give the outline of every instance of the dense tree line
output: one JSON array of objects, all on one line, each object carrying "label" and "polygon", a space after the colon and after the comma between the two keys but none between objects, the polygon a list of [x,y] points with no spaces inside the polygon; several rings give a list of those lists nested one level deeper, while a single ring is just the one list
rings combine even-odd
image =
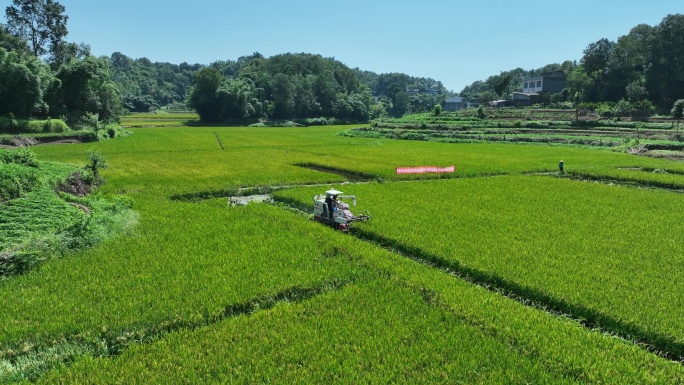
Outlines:
[{"label": "dense tree line", "polygon": [[352,69],[333,59],[311,54],[284,54],[266,58],[257,53],[232,60],[214,62],[209,65],[154,63],[145,58],[133,59],[117,51],[109,57],[92,57],[89,45],[66,42],[68,17],[63,6],[54,0],[15,0],[6,9],[6,24],[0,25],[0,114],[19,118],[62,117],[72,125],[97,120],[109,122],[117,120],[124,108],[129,111],[150,111],[172,103],[186,103],[197,110],[204,121],[220,121],[228,119],[259,118],[287,119],[325,117],[348,121],[363,121],[388,114],[398,116],[411,112],[429,111],[448,94],[441,83],[432,79],[416,78],[400,73],[380,74]]},{"label": "dense tree line", "polygon": [[117,86],[110,79],[109,58],[97,58],[91,55],[89,45],[71,43],[64,40],[68,33],[67,26],[68,17],[64,14],[65,8],[54,0],[15,0],[5,11],[7,25],[0,25],[0,114],[22,118],[41,116],[62,117],[70,124],[97,121],[115,121],[121,113],[121,100]]},{"label": "dense tree line", "polygon": [[642,106],[647,107],[652,103],[664,110],[670,108],[676,100],[684,98],[684,27],[684,14],[667,15],[657,26],[641,24],[631,29],[628,34],[620,37],[615,41],[603,38],[588,45],[578,63],[570,61],[559,64],[551,64],[537,70],[527,71],[520,68],[493,76],[484,81],[477,81],[462,90],[460,95],[487,101],[497,98],[504,98],[512,91],[519,91],[523,77],[536,76],[545,72],[561,70],[567,75],[568,87],[562,98],[577,102],[620,102],[629,103],[633,106]]},{"label": "dense tree line", "polygon": [[583,100],[591,102],[604,101],[617,101],[623,99],[634,102],[646,99],[661,107],[671,106],[675,100],[684,98],[684,14],[667,15],[658,25],[653,27],[643,24],[636,26],[626,35],[622,36],[615,42],[603,38],[588,45],[578,67],[569,76],[568,83],[571,93],[578,93]]},{"label": "dense tree line", "polygon": [[353,70],[335,60],[312,54],[292,54],[288,53],[267,58],[255,54],[239,63],[225,62],[215,63],[199,71],[195,77],[193,88],[189,95],[188,105],[197,110],[203,120],[213,122],[229,119],[258,118],[265,117],[280,119],[331,117],[351,121],[367,121],[371,115],[374,102],[369,88],[358,80]]},{"label": "dense tree line", "polygon": [[172,103],[184,103],[189,89],[192,84],[194,76],[203,66],[199,64],[182,63],[178,65],[169,63],[153,63],[148,58],[132,59],[119,52],[115,52],[110,56],[111,74],[112,80],[116,83],[121,93],[123,105],[130,112],[148,112]]},{"label": "dense tree line", "polygon": [[[268,58],[256,53],[233,60],[217,61],[209,65],[154,63],[146,58],[132,59],[117,51],[108,57],[92,57],[89,45],[66,42],[68,20],[64,7],[54,0],[14,0],[6,9],[6,24],[0,24],[0,114],[26,118],[42,116],[63,117],[71,124],[94,120],[115,121],[123,111],[150,111],[172,103],[185,103],[199,112],[203,120],[216,122],[229,119],[260,118],[282,119],[332,117],[347,121],[362,121],[387,115],[400,116],[406,113],[431,111],[450,94],[439,81],[396,73],[381,74],[349,68],[335,59],[311,54],[282,54]],[[632,106],[648,106],[651,102],[663,108],[670,108],[675,101],[684,97],[684,15],[667,15],[657,26],[639,25],[615,42],[605,39],[589,44],[580,60],[551,64],[535,70],[513,69],[474,83],[462,89],[461,95],[484,102],[504,98],[512,92],[520,90],[522,79],[552,71],[564,71],[569,84],[563,93],[548,97],[549,101],[597,102],[628,103]]]},{"label": "dense tree line", "polygon": [[267,58],[257,52],[234,60],[216,61],[207,66],[182,64],[152,63],[146,58],[133,60],[120,53],[111,56],[112,77],[121,90],[124,106],[131,111],[149,111],[172,102],[187,101],[191,107],[202,111],[203,119],[213,121],[232,119],[265,117],[279,119],[323,117],[333,117],[343,120],[364,120],[389,114],[399,116],[409,112],[422,112],[431,110],[448,92],[439,81],[423,78],[415,78],[401,73],[378,74],[356,68],[351,70],[336,60],[310,54],[284,54]]},{"label": "dense tree line", "polygon": [[391,73],[379,74],[369,71],[364,71],[354,68],[358,78],[371,89],[372,95],[378,98],[379,105],[375,107],[377,114],[388,113],[395,116],[400,116],[406,113],[418,113],[432,110],[436,104],[443,102],[444,98],[451,94],[441,82],[430,78],[414,77],[401,73]]}]

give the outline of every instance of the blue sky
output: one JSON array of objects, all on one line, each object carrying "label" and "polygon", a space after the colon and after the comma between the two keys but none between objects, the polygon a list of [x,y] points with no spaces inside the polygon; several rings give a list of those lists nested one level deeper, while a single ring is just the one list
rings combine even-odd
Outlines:
[{"label": "blue sky", "polygon": [[[208,64],[217,60],[234,60],[257,51],[266,56],[290,52],[307,52],[335,58],[348,66],[379,73],[398,72],[441,80],[447,89],[459,92],[465,86],[499,72],[516,68],[533,69],[550,63],[580,59],[587,45],[602,38],[615,40],[639,24],[657,25],[667,14],[684,13],[684,2],[677,0],[622,1],[580,0],[557,2],[536,0],[518,1],[372,1],[279,0],[241,1],[228,0],[184,1],[119,0],[115,1],[80,0],[57,0],[65,6],[68,17],[69,41],[90,44],[93,54],[108,56],[117,51],[133,58],[146,57],[151,60],[178,64],[182,62]],[[12,1],[0,0],[3,11]]]}]

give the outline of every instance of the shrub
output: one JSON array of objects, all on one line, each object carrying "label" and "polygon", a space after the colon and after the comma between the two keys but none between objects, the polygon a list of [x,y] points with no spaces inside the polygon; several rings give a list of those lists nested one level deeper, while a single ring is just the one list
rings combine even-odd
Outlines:
[{"label": "shrub", "polygon": [[654,114],[656,109],[652,102],[646,99],[633,103],[632,108],[632,112],[633,116],[640,117],[646,117],[650,116]]},{"label": "shrub", "polygon": [[101,185],[104,181],[99,174],[99,170],[103,169],[108,167],[105,157],[99,151],[91,150],[87,152],[87,154],[89,161],[86,167],[87,170],[92,173],[93,179],[93,184],[97,186],[97,185]]},{"label": "shrub", "polygon": [[32,167],[38,167],[38,163],[37,156],[34,152],[26,148],[22,148],[14,150],[0,149],[0,163],[4,163],[8,164],[12,163]]},{"label": "shrub", "polygon": [[0,164],[0,201],[4,202],[5,201],[18,198],[25,193],[30,191],[37,186],[39,182],[38,173],[36,169],[31,167],[27,167],[19,164],[10,163],[8,164]]},{"label": "shrub", "polygon": [[613,106],[610,105],[605,103],[600,103],[602,104],[597,105],[595,111],[599,116],[604,117],[613,117],[614,113]]},{"label": "shrub", "polygon": [[433,112],[435,116],[439,116],[441,114],[442,110],[442,106],[440,104],[436,104],[433,108]]},{"label": "shrub", "polygon": [[0,117],[0,133],[8,133],[12,134],[25,133],[55,133],[66,132],[71,130],[67,124],[63,120],[59,119],[33,120],[16,119],[7,117]]},{"label": "shrub", "polygon": [[480,105],[477,109],[477,117],[481,119],[484,119],[485,117],[484,108],[481,106]]}]

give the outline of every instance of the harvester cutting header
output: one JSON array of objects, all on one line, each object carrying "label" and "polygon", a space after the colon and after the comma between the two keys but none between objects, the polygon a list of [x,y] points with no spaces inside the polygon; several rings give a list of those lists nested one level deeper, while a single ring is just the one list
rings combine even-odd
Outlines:
[{"label": "harvester cutting header", "polygon": [[340,200],[342,199],[352,199],[354,207],[356,205],[356,196],[352,195],[343,195],[343,192],[333,189],[326,191],[325,196],[321,195],[314,196],[314,220],[328,225],[336,229],[344,231],[348,231],[350,224],[355,221],[367,221],[372,217],[366,212],[358,216],[354,216],[349,209],[349,204]]}]

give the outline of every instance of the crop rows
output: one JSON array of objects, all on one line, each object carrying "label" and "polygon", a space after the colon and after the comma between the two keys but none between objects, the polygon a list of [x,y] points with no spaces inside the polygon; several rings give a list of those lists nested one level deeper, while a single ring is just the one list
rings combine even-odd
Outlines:
[{"label": "crop rows", "polygon": [[[583,318],[615,332],[648,341],[677,357],[684,356],[684,349],[676,342],[684,338],[684,329],[679,321],[684,315],[679,294],[684,288],[678,277],[683,274],[684,258],[676,235],[684,231],[684,226],[673,213],[681,208],[681,196],[677,194],[583,183],[544,177],[498,177],[494,178],[383,185],[360,185],[346,191],[362,197],[360,209],[369,209],[376,219],[358,227],[363,237],[379,239],[438,263],[472,275],[485,283],[511,290],[523,297],[546,303],[549,307]],[[277,196],[294,198],[304,203],[313,189],[278,191]]]},{"label": "crop rows", "polygon": [[81,217],[82,213],[77,209],[57,197],[55,193],[49,189],[42,189],[27,194],[23,197],[0,205],[0,251],[3,251],[27,239],[30,234],[37,234],[55,232],[62,229]]},{"label": "crop rows", "polygon": [[485,383],[524,382],[540,384],[572,383],[538,365],[530,358],[520,355],[504,343],[450,315],[447,311],[432,307],[410,290],[383,281],[372,281],[294,305],[283,305],[251,317],[242,317],[194,332],[182,331],[157,344],[135,348],[114,360],[85,360],[66,370],[56,372],[44,377],[40,383],[78,383],[83,384],[120,383],[164,383],[170,381],[178,384],[241,383],[387,383],[424,383],[447,382]]},{"label": "crop rows", "polygon": [[47,374],[40,383],[154,383],[281,382],[311,383],[333,378],[340,383],[377,382],[423,383],[464,381],[470,383],[586,383],[675,383],[684,373],[681,366],[658,357],[630,343],[596,332],[588,332],[571,320],[564,320],[469,284],[434,269],[325,228],[297,217],[300,228],[319,229],[319,239],[331,239],[337,252],[327,257],[354,261],[358,269],[376,271],[359,277],[356,284],[347,285],[340,291],[327,293],[304,302],[294,304],[282,303],[273,309],[235,318],[194,330],[179,330],[156,342],[131,348],[118,357],[107,359],[84,358],[71,367]]}]

